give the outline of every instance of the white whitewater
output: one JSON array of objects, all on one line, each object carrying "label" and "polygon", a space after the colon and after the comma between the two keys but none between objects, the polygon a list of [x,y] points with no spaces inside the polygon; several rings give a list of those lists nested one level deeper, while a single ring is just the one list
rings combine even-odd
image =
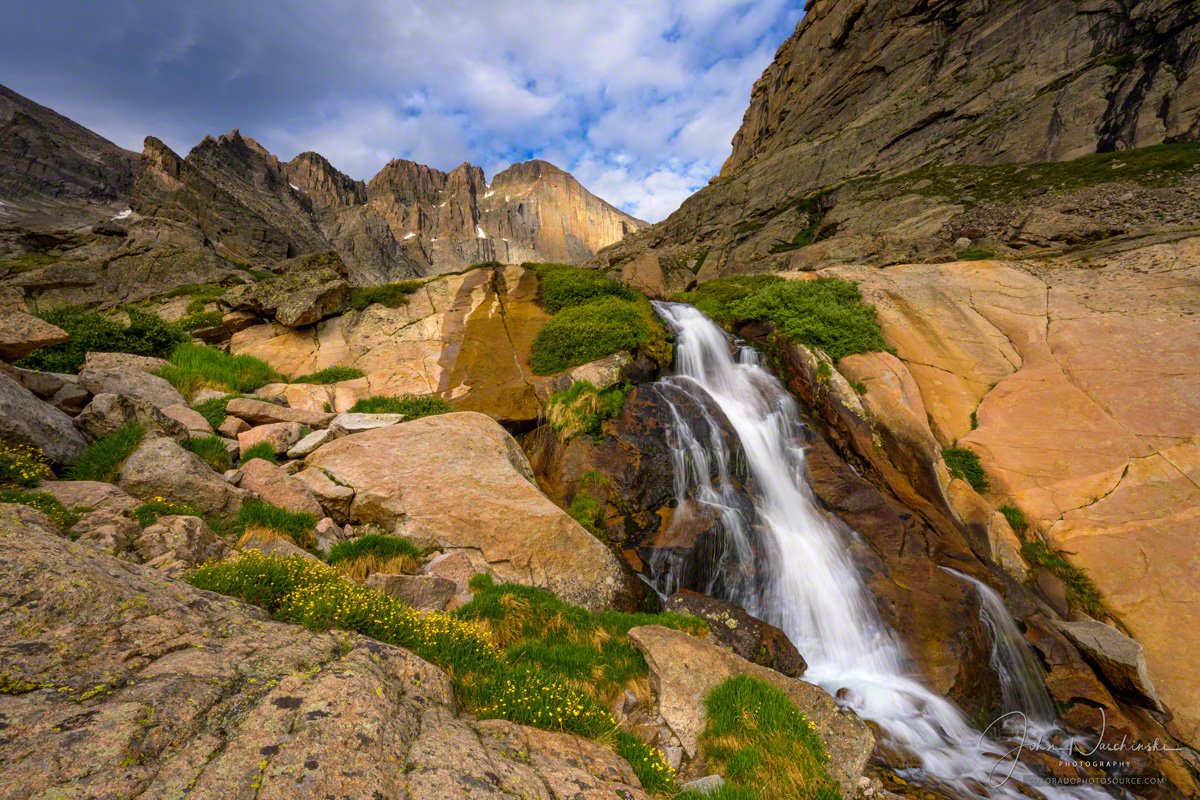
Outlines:
[{"label": "white whitewater", "polygon": [[[809,664],[804,679],[825,688],[863,717],[877,723],[890,745],[918,756],[924,776],[963,798],[1023,798],[1014,783],[1032,784],[1048,798],[1103,798],[1109,796],[1091,787],[1064,787],[1044,784],[1029,768],[1004,755],[1011,749],[981,736],[958,708],[905,673],[903,647],[876,612],[864,583],[846,554],[853,532],[824,516],[816,506],[807,479],[798,406],[779,381],[759,365],[756,352],[744,347],[735,359],[726,334],[698,310],[683,304],[655,303],[658,312],[677,334],[677,373],[663,382],[671,388],[694,397],[701,408],[715,406],[725,415],[740,441],[741,453],[729,453],[710,417],[702,421],[706,430],[696,430],[676,411],[670,442],[675,452],[676,488],[682,510],[689,486],[700,503],[719,516],[728,541],[709,588],[785,631]],[[680,566],[668,557],[653,566],[659,589],[672,592],[678,586]],[[745,474],[756,489],[753,511],[738,510],[732,473]],[[764,582],[760,589],[740,569],[754,560]],[[714,461],[718,478],[715,487],[709,476]]]}]

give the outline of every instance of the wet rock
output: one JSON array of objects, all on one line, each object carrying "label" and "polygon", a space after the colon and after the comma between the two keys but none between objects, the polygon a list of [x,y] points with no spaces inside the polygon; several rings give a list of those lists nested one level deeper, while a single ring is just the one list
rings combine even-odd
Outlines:
[{"label": "wet rock", "polygon": [[74,420],[75,426],[94,442],[109,435],[125,425],[136,423],[152,433],[169,437],[181,442],[189,437],[189,432],[185,424],[162,410],[149,400],[142,397],[120,394],[102,393],[95,396],[92,400]]},{"label": "wet rock", "polygon": [[688,590],[684,590],[669,597],[664,605],[664,611],[699,617],[706,621],[715,641],[747,660],[791,677],[799,677],[807,667],[802,657],[783,631],[750,615],[737,605]]}]

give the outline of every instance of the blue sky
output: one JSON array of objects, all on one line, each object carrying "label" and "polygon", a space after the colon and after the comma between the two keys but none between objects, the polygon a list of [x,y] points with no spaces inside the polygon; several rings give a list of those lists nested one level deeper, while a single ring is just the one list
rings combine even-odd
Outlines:
[{"label": "blue sky", "polygon": [[720,169],[749,100],[752,85],[802,15],[803,0],[613,0],[587,3],[568,0],[281,0],[269,3],[211,0],[201,3],[142,0],[46,0],[8,4],[0,31],[0,83],[138,152],[145,135],[156,135],[182,155],[207,135],[239,128],[285,160],[304,150],[316,150],[354,178],[370,179],[390,158],[409,158],[447,171],[465,160],[482,166],[490,177],[513,161],[544,158],[574,173],[591,190],[644,220],[661,220]]}]

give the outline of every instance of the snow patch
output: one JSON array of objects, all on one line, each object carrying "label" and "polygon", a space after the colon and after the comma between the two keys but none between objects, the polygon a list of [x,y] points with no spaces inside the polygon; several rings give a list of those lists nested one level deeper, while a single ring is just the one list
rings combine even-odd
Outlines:
[{"label": "snow patch", "polygon": [[126,219],[132,215],[131,209],[125,209],[113,217],[112,216],[112,220],[121,220]]},{"label": "snow patch", "polygon": [[289,182],[289,186],[294,190],[298,192],[302,190],[297,185],[290,183]]},{"label": "snow patch", "polygon": [[489,191],[484,195],[484,199],[486,199],[494,195],[494,192],[490,191]]},{"label": "snow patch", "polygon": [[412,232],[410,232],[405,236],[403,237],[405,241],[406,240],[410,239],[418,235],[417,234]]},{"label": "snow patch", "polygon": [[448,201],[445,201],[438,205],[439,208],[444,207],[446,206]]},{"label": "snow patch", "polygon": [[486,233],[483,230],[481,226],[477,224],[476,230],[477,238],[486,239],[487,237]]}]

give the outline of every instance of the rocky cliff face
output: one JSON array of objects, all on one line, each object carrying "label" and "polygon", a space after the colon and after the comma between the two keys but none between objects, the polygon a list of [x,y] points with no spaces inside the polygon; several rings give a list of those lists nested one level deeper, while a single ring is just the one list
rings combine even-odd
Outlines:
[{"label": "rocky cliff face", "polygon": [[68,227],[105,220],[119,212],[131,190],[138,157],[66,118],[0,85],[0,223],[18,221],[33,228]]}]

